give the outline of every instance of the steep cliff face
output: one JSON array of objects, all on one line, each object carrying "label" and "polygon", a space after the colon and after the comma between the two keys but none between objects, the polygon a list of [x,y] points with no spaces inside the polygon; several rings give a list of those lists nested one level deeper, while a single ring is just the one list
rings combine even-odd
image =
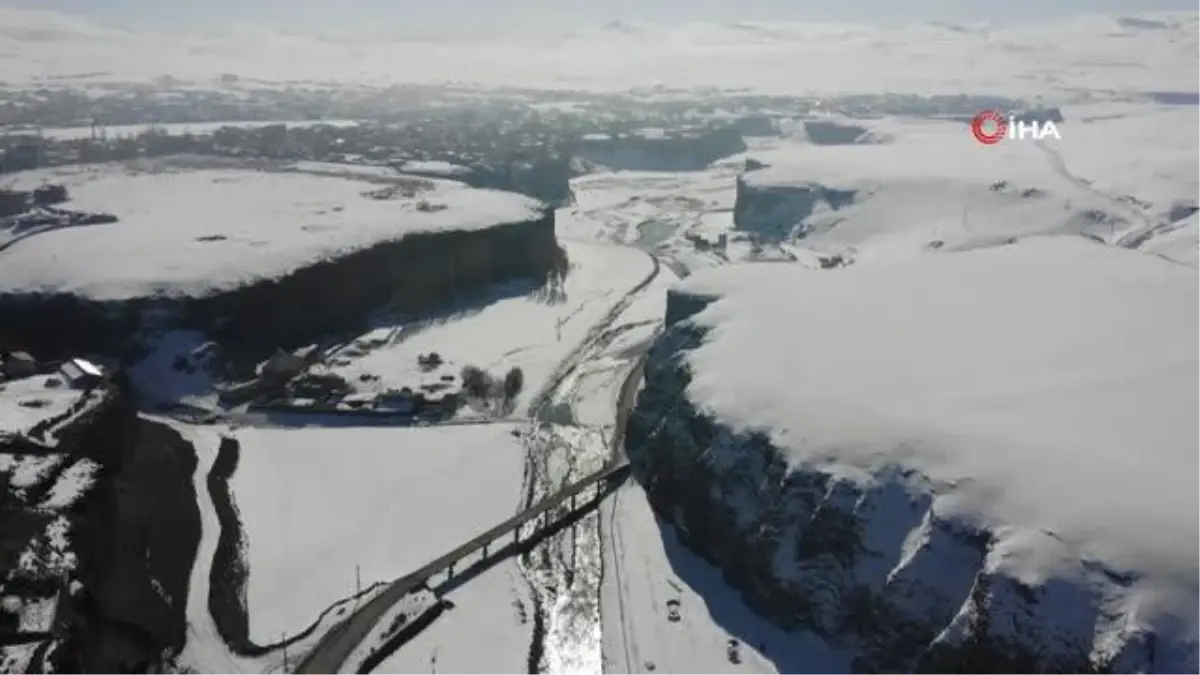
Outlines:
[{"label": "steep cliff face", "polygon": [[230,291],[197,298],[168,299],[146,298],[115,302],[95,301],[72,295],[11,294],[0,296],[0,314],[6,317],[3,333],[16,344],[36,345],[40,357],[86,350],[118,354],[146,319],[209,332],[219,340],[250,350],[299,345],[313,336],[353,325],[370,311],[390,302],[402,310],[420,311],[451,300],[455,295],[498,282],[522,278],[543,279],[551,273],[559,254],[552,211],[545,212],[538,220],[503,224],[480,230],[418,233],[299,269],[285,277],[261,279]]},{"label": "steep cliff face", "polygon": [[[667,327],[648,354],[644,385],[627,425],[626,446],[634,471],[656,511],[676,526],[684,543],[719,567],[754,609],[785,626],[810,630],[854,651],[859,671],[990,672],[1189,672],[1197,667],[1196,634],[1186,619],[1147,616],[1136,589],[1143,575],[1083,557],[1049,529],[1014,535],[1012,529],[957,515],[938,499],[956,487],[903,464],[903,447],[896,449],[897,459],[864,475],[836,462],[800,464],[779,444],[777,430],[753,431],[726,421],[696,399],[694,355],[712,339],[735,329],[697,319],[697,315],[721,301],[719,294],[687,287],[668,294]],[[1054,563],[1031,575],[1030,556]],[[791,427],[785,434],[802,436],[813,431]]]},{"label": "steep cliff face", "polygon": [[819,207],[835,210],[853,203],[856,193],[852,190],[843,190],[827,187],[816,183],[776,184],[757,182],[752,171],[751,174],[737,177],[734,210],[734,224],[737,229],[751,233],[767,241],[779,242],[794,238],[801,238],[806,234],[804,222]]}]

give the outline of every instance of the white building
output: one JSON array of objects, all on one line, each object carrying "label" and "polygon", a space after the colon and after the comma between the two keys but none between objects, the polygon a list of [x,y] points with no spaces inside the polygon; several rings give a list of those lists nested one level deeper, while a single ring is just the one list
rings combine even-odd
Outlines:
[{"label": "white building", "polygon": [[98,366],[84,359],[76,358],[64,363],[60,368],[60,373],[69,386],[76,388],[89,388],[99,383],[104,377],[103,370]]}]

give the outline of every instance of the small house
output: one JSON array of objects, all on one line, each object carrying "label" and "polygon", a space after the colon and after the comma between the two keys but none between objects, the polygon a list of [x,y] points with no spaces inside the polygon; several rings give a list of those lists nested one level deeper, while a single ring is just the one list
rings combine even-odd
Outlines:
[{"label": "small house", "polygon": [[68,200],[68,195],[66,187],[61,184],[45,184],[35,188],[32,195],[35,203],[41,206],[49,206],[61,203]]},{"label": "small house", "polygon": [[103,371],[96,365],[79,357],[65,362],[60,368],[60,373],[65,381],[73,388],[86,389],[95,386],[103,380]]},{"label": "small house", "polygon": [[36,360],[26,352],[15,351],[10,353],[4,358],[0,364],[0,370],[8,379],[16,379],[30,376],[36,374],[38,367]]},{"label": "small house", "polygon": [[280,350],[260,365],[259,373],[262,378],[277,381],[287,381],[298,375],[305,370],[306,364],[302,358],[294,354]]}]

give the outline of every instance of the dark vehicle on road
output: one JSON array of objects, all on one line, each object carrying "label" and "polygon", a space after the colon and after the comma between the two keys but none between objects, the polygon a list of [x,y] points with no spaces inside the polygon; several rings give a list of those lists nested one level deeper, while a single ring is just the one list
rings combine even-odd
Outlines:
[{"label": "dark vehicle on road", "polygon": [[669,621],[674,622],[678,622],[680,619],[679,609],[681,603],[677,600],[669,600],[667,603],[667,616]]}]

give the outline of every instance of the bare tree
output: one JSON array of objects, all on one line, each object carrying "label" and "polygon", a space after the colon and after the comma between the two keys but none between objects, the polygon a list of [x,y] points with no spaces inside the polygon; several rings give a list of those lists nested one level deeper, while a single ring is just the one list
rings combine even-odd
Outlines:
[{"label": "bare tree", "polygon": [[523,388],[523,371],[518,367],[514,367],[509,370],[504,379],[503,386],[504,397],[510,400],[514,398],[520,393]]},{"label": "bare tree", "polygon": [[487,398],[492,388],[492,381],[490,376],[483,370],[475,366],[467,365],[462,370],[460,375],[463,389],[469,396],[477,398]]}]

